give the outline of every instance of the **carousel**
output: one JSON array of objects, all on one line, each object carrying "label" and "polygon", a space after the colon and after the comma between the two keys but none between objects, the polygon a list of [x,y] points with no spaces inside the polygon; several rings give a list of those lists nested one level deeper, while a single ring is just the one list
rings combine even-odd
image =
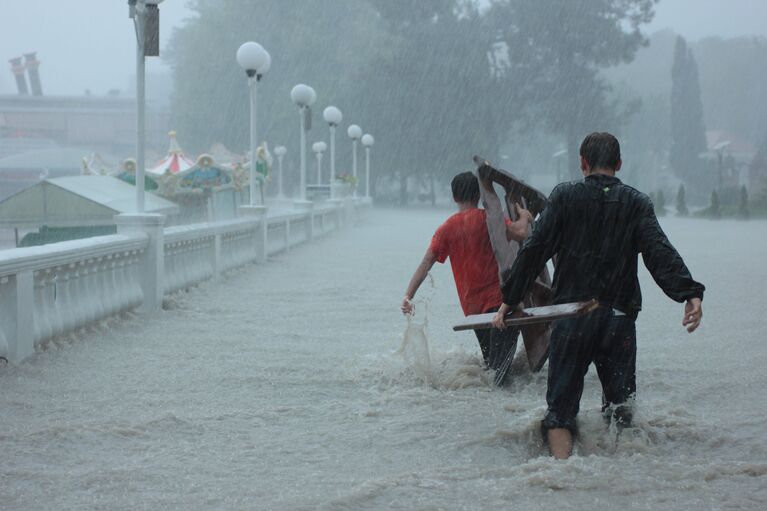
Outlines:
[{"label": "carousel", "polygon": [[209,154],[201,154],[191,167],[176,173],[167,172],[159,178],[158,194],[178,204],[181,210],[181,216],[185,222],[190,223],[220,220],[235,217],[240,200],[241,186],[233,170],[229,167],[217,164]]},{"label": "carousel", "polygon": [[[236,217],[238,206],[250,203],[249,189],[250,181],[248,158],[229,151],[221,144],[214,145],[210,154],[202,154],[194,161],[186,155],[178,142],[176,132],[172,131],[168,133],[170,139],[167,155],[145,172],[145,189],[177,204],[180,209],[179,220],[182,224],[222,220]],[[82,175],[110,176],[135,186],[136,180],[136,161],[128,158],[117,168],[96,154],[82,159]],[[272,159],[265,141],[257,150],[256,177],[262,203],[264,198],[264,186],[270,179]]]}]

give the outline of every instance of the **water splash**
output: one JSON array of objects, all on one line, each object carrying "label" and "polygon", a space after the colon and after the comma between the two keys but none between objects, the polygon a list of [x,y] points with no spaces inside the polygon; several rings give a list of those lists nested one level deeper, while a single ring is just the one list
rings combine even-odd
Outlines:
[{"label": "water splash", "polygon": [[427,276],[428,285],[423,287],[423,291],[418,300],[414,301],[414,308],[412,314],[406,314],[407,325],[402,337],[402,342],[396,353],[402,357],[406,364],[413,372],[418,379],[427,384],[432,384],[432,377],[431,358],[426,330],[428,323],[428,315],[429,305],[434,295],[435,289],[435,282],[430,272]]}]

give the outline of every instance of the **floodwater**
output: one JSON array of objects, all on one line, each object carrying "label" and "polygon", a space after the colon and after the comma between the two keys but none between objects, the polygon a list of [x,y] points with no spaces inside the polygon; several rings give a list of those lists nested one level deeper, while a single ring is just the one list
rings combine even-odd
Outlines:
[{"label": "floodwater", "polygon": [[[645,308],[638,322],[638,407],[636,427],[618,434],[603,423],[599,411],[599,385],[593,370],[588,374],[580,418],[581,436],[572,459],[558,463],[544,454],[537,425],[544,412],[545,374],[527,374],[523,357],[515,360],[511,389],[490,388],[488,375],[479,370],[478,348],[472,333],[452,333],[450,324],[461,316],[448,265],[433,270],[434,286],[423,290],[429,301],[427,320],[428,360],[411,344],[398,353],[407,324],[398,303],[434,229],[450,211],[373,211],[361,225],[273,258],[267,265],[250,266],[167,300],[167,310],[158,316],[115,319],[54,344],[19,367],[0,368],[0,508],[11,510],[58,509],[342,509],[454,510],[463,509],[767,509],[767,386],[764,300],[767,277],[767,223],[666,219],[662,223],[697,278],[708,286],[702,327],[690,336],[681,327],[682,307],[663,296],[642,268]],[[423,324],[409,325],[416,339]],[[421,302],[416,320],[423,321],[425,306]]]}]

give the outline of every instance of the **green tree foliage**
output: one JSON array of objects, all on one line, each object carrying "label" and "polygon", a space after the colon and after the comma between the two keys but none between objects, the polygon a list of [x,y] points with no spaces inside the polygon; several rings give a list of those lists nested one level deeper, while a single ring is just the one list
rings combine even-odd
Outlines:
[{"label": "green tree foliage", "polygon": [[490,62],[493,40],[485,27],[486,19],[482,17],[475,3],[455,0],[370,0],[388,34],[393,38],[391,47],[368,63],[366,74],[366,106],[376,113],[369,118],[379,144],[387,148],[386,163],[388,170],[399,182],[399,202],[406,202],[406,178],[415,175],[435,177],[446,183],[457,172],[472,168],[471,155],[475,153],[494,159],[506,134],[502,114],[509,101],[501,82]]},{"label": "green tree foliage", "polygon": [[[598,71],[603,68],[631,61],[639,48],[647,42],[640,30],[641,26],[652,19],[655,0],[542,0],[534,2],[526,0],[495,0],[490,13],[495,31],[499,33],[508,50],[508,77],[509,89],[519,96],[519,102],[534,106],[528,111],[544,122],[549,131],[565,136],[570,162],[576,161],[581,141],[586,134],[595,131],[617,131],[639,104],[633,101],[624,107],[610,98],[612,88]],[[578,168],[571,164],[571,177],[578,178]],[[519,112],[509,112],[509,119],[519,117]]]},{"label": "green tree foliage", "polygon": [[680,184],[677,194],[676,199],[676,209],[679,216],[688,216],[689,212],[686,202],[685,189],[683,184]]},{"label": "green tree foliage", "polygon": [[671,118],[671,134],[670,163],[672,168],[680,178],[684,179],[688,184],[701,186],[704,182],[701,175],[704,166],[700,159],[699,155],[707,150],[697,65],[694,56],[682,37],[677,37],[674,52],[674,59],[672,69],[672,83],[670,112]]},{"label": "green tree foliage", "polygon": [[713,190],[711,194],[710,205],[707,212],[709,217],[716,219],[721,218],[720,202],[719,195],[717,191]]}]

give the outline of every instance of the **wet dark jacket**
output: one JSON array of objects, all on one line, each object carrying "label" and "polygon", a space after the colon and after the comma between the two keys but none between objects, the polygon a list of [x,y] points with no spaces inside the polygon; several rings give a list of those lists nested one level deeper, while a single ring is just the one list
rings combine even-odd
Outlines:
[{"label": "wet dark jacket", "polygon": [[673,300],[681,302],[693,297],[703,298],[704,286],[694,280],[679,254],[671,244],[658,223],[652,203],[646,195],[621,182],[618,178],[597,174],[586,177],[583,181],[559,184],[551,193],[548,204],[535,224],[532,233],[524,243],[502,288],[505,303],[513,306],[521,302],[524,294],[549,259],[556,254],[553,283],[554,303],[564,303],[597,298],[601,303],[633,316],[641,309],[641,294],[637,274],[637,255],[641,253],[645,265],[659,286]]}]

